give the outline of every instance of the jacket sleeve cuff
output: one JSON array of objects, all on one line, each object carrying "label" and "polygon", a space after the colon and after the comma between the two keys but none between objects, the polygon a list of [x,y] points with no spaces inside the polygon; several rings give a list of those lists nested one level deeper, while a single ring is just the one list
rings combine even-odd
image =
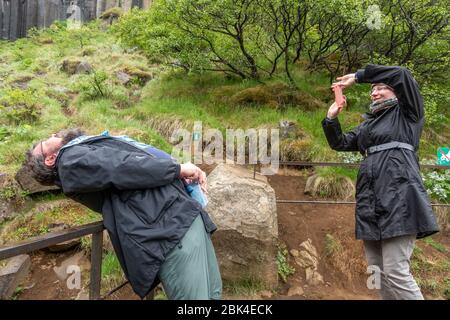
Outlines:
[{"label": "jacket sleeve cuff", "polygon": [[365,69],[359,69],[355,74],[355,82],[358,83],[362,83],[366,82],[365,79]]},{"label": "jacket sleeve cuff", "polygon": [[180,177],[181,170],[181,166],[180,164],[176,164],[175,173],[175,179],[181,178]]},{"label": "jacket sleeve cuff", "polygon": [[332,119],[327,117],[325,117],[322,122],[323,125],[327,125],[334,124],[337,120],[337,118]]}]

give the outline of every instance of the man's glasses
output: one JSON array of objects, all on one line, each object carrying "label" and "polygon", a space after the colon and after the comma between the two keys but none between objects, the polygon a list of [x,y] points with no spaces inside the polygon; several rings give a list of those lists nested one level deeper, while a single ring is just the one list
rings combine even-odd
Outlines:
[{"label": "man's glasses", "polygon": [[45,160],[46,156],[43,149],[43,141],[40,142],[41,155],[42,155]]}]

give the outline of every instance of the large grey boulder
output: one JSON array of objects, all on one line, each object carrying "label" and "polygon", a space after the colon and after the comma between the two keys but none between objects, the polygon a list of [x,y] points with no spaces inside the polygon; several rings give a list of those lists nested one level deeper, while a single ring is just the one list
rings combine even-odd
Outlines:
[{"label": "large grey boulder", "polygon": [[268,289],[276,287],[278,281],[276,260],[278,233],[276,203],[275,192],[267,182],[266,178],[262,176],[253,179],[253,173],[243,168],[220,164],[208,175],[208,205],[206,209],[215,223],[218,229],[212,237],[220,267],[222,278],[227,281],[236,281],[252,279],[262,282]]}]

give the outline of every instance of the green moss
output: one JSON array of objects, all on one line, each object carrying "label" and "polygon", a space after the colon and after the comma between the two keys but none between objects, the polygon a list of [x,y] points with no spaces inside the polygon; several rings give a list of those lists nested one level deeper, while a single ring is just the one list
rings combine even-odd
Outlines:
[{"label": "green moss", "polygon": [[325,239],[325,247],[326,255],[328,256],[332,256],[337,254],[342,251],[342,246],[339,240],[334,237],[330,234],[326,234]]},{"label": "green moss", "polygon": [[262,280],[258,279],[254,277],[245,277],[238,281],[224,281],[223,284],[224,294],[228,295],[249,296],[253,296],[262,291],[266,289]]},{"label": "green moss", "polygon": [[34,212],[20,216],[11,222],[11,226],[5,225],[4,233],[2,231],[0,242],[7,243],[16,242],[47,233],[53,224],[64,224],[70,226],[77,226],[101,220],[101,216],[98,214],[86,208],[79,205],[67,203],[63,203],[47,210],[45,210]]},{"label": "green moss", "polygon": [[423,241],[427,244],[440,252],[445,253],[448,251],[446,247],[442,244],[436,241],[431,237],[426,237]]},{"label": "green moss", "polygon": [[102,264],[101,277],[102,275],[102,293],[107,293],[121,284],[125,281],[125,277],[120,265],[119,261],[114,253],[108,252],[103,255]]},{"label": "green moss", "polygon": [[113,18],[117,18],[116,19],[123,15],[124,13],[123,9],[118,7],[115,7],[111,8],[102,13],[99,18],[105,20]]}]

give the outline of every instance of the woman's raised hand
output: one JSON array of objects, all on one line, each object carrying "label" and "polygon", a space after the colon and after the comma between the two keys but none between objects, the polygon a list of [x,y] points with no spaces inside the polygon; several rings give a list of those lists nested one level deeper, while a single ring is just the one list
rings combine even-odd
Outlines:
[{"label": "woman's raised hand", "polygon": [[351,73],[340,77],[336,77],[338,78],[336,79],[340,81],[334,85],[340,85],[343,89],[346,88],[350,87],[352,85],[356,83],[355,73]]},{"label": "woman's raised hand", "polygon": [[340,106],[335,103],[337,102],[334,102],[330,107],[328,111],[327,116],[329,119],[333,119],[337,117],[342,110],[346,104],[346,102],[342,105]]}]

